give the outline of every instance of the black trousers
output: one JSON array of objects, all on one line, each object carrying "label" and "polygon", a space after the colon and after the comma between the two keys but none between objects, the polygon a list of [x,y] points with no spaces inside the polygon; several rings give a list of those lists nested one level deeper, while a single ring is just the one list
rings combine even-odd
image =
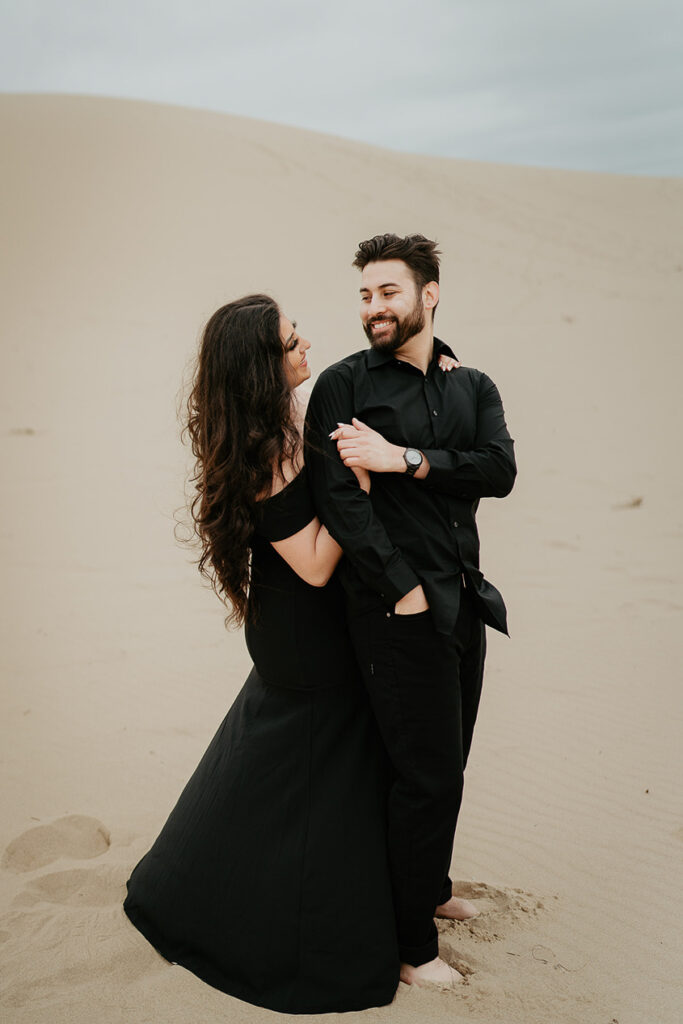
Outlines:
[{"label": "black trousers", "polygon": [[480,698],[486,646],[485,629],[466,588],[462,589],[460,610],[453,635],[437,634],[429,611],[412,615],[395,615],[393,611],[375,610],[356,615],[352,609],[348,620],[355,650],[392,767],[388,814],[389,853],[401,961],[417,966],[438,956],[438,937],[434,917],[435,907],[452,896],[449,870],[455,831],[463,790],[463,775],[468,756]]}]

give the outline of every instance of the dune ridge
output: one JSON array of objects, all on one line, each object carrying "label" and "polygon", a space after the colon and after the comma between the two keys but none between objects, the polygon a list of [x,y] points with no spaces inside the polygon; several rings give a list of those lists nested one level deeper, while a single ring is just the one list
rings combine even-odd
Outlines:
[{"label": "dune ridge", "polygon": [[80,97],[0,95],[4,148],[2,206],[3,352],[0,446],[6,495],[2,516],[3,812],[0,828],[0,927],[5,983],[0,1003],[15,1024],[146,1021],[260,1022],[281,1017],[231,999],[163,961],[126,921],[120,906],[127,872],[147,848],[250,669],[242,636],[223,631],[223,611],[173,537],[174,512],[182,503],[189,456],[178,440],[177,401],[202,323],[222,303],[247,291],[271,291],[312,342],[313,373],[365,343],[357,318],[357,275],[350,265],[357,242],[379,231],[421,231],[440,240],[444,255],[436,331],[469,364],[485,370],[501,389],[521,471],[510,498],[481,503],[482,566],[509,602],[511,640],[490,634],[486,680],[453,860],[459,891],[479,900],[484,914],[468,925],[440,924],[443,952],[468,978],[460,993],[430,993],[401,986],[393,1005],[348,1019],[519,1024],[678,1024],[682,1008],[681,669],[683,482],[680,471],[680,328],[683,312],[683,181],[501,166],[400,154],[302,130],[164,105]]}]

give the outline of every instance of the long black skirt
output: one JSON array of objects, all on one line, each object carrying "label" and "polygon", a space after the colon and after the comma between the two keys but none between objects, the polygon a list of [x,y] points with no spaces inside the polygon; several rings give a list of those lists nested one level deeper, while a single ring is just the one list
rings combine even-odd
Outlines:
[{"label": "long black skirt", "polygon": [[180,964],[217,989],[266,1008],[295,1014],[357,1010],[391,1003],[398,984],[399,963],[386,846],[386,758],[360,682],[306,691],[267,685],[254,669],[218,730],[151,849],[131,872],[124,908],[130,920],[166,960]]}]

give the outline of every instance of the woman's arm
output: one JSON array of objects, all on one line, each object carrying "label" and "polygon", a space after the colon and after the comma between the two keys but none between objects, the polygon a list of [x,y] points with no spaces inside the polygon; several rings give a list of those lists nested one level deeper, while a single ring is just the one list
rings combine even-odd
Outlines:
[{"label": "woman's arm", "polygon": [[326,529],[316,517],[297,533],[283,540],[271,542],[274,549],[283,558],[299,577],[312,586],[321,587],[325,586],[331,577],[342,555],[342,549],[332,538]]},{"label": "woman's arm", "polygon": [[[298,532],[280,541],[271,541],[272,546],[300,578],[312,586],[321,587],[325,586],[331,577],[342,555],[342,549],[333,539],[327,530],[316,517]],[[370,477],[367,471],[359,468],[353,470],[361,487],[367,494],[370,490]],[[294,474],[290,466],[285,473],[285,479],[291,479]]]}]

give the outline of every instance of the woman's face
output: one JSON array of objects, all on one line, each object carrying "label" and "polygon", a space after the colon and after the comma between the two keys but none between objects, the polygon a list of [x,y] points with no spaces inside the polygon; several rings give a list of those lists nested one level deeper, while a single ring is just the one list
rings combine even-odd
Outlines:
[{"label": "woman's face", "polygon": [[306,352],[310,347],[310,343],[301,337],[296,330],[296,323],[290,321],[285,315],[280,316],[280,335],[284,349],[284,358],[286,375],[292,389],[297,387],[304,381],[310,378],[311,372],[306,359]]}]

